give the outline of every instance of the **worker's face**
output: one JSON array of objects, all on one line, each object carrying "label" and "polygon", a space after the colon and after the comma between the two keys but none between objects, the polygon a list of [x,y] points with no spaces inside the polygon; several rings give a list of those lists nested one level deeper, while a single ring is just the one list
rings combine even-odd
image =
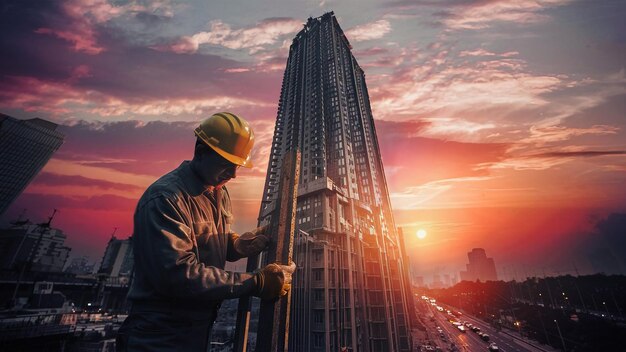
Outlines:
[{"label": "worker's face", "polygon": [[220,157],[222,159],[215,163],[217,167],[214,167],[214,171],[213,176],[214,174],[215,183],[211,183],[216,187],[221,187],[231,179],[236,178],[236,173],[239,167],[239,166],[228,161]]},{"label": "worker's face", "polygon": [[221,187],[231,179],[235,178],[237,170],[239,166],[230,162],[219,155],[215,153],[200,153],[198,157],[194,158],[197,162],[197,169],[203,178],[206,184],[216,187]]}]

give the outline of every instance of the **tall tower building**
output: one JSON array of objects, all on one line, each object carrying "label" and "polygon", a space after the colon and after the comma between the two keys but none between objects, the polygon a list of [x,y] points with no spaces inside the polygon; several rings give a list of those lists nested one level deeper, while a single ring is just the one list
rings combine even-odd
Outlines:
[{"label": "tall tower building", "polygon": [[351,52],[351,46],[332,12],[317,18],[310,18],[293,40],[284,74],[273,141],[259,219],[263,222],[269,218],[277,202],[282,158],[286,151],[298,149],[302,152],[296,214],[298,230],[294,242],[294,260],[298,267],[293,283],[289,338],[289,349],[293,351],[403,351],[411,349],[408,302],[411,298],[405,260],[402,254],[402,245],[395,226],[363,70]]},{"label": "tall tower building", "polygon": [[19,120],[0,113],[0,216],[21,193],[48,161],[52,155],[63,143],[64,136],[56,130],[57,125],[51,122],[37,118],[26,120]]},{"label": "tall tower building", "polygon": [[461,280],[470,281],[474,281],[479,280],[483,282],[490,281],[497,281],[497,274],[494,259],[486,257],[486,251],[482,248],[474,248],[468,255],[469,262],[466,266],[466,271],[460,271]]}]

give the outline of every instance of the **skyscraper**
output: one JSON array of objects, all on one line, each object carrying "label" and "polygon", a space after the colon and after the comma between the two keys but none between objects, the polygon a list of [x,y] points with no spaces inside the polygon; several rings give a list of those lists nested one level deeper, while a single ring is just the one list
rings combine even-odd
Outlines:
[{"label": "skyscraper", "polygon": [[494,258],[487,258],[485,250],[482,248],[474,248],[468,255],[469,262],[466,266],[466,271],[460,271],[461,280],[470,281],[474,281],[479,280],[484,282],[487,281],[497,281],[497,276]]},{"label": "skyscraper", "polygon": [[270,158],[259,219],[263,222],[268,219],[276,205],[282,158],[286,151],[298,149],[302,152],[296,214],[298,230],[294,242],[294,260],[298,267],[293,283],[289,338],[289,349],[295,351],[333,351],[345,348],[349,351],[403,351],[411,348],[408,303],[411,298],[405,262],[401,250],[401,243],[394,222],[365,79],[365,75],[351,51],[351,46],[332,12],[317,18],[310,18],[293,40],[284,74]]},{"label": "skyscraper", "polygon": [[51,122],[37,118],[26,120],[19,120],[0,113],[0,216],[21,193],[48,161],[52,155],[63,143],[64,136],[56,130],[57,125]]}]

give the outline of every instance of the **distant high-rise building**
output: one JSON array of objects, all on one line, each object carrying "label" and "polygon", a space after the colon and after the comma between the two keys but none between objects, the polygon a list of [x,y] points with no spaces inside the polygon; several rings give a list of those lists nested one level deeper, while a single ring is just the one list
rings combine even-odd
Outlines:
[{"label": "distant high-rise building", "polygon": [[105,274],[111,277],[130,276],[133,269],[133,258],[132,237],[124,240],[118,239],[113,235],[108,243],[99,269],[98,270],[98,274]]},{"label": "distant high-rise building", "polygon": [[449,274],[444,274],[443,277],[443,281],[444,287],[449,287],[453,284],[451,284],[451,279]]},{"label": "distant high-rise building", "polygon": [[430,288],[435,289],[439,289],[444,287],[444,283],[443,282],[441,279],[441,275],[437,274],[434,274],[433,277],[433,281],[430,286]]},{"label": "distant high-rise building", "polygon": [[424,281],[424,277],[422,276],[414,276],[414,279],[413,284],[417,287],[425,287]]},{"label": "distant high-rise building", "polygon": [[64,136],[56,130],[57,125],[51,122],[37,118],[26,120],[19,120],[0,113],[0,216],[21,193],[48,161],[52,155],[63,143]]},{"label": "distant high-rise building", "polygon": [[470,252],[468,254],[469,262],[466,266],[466,271],[461,271],[460,274],[461,280],[466,281],[474,281],[479,280],[483,282],[488,281],[497,281],[496,267],[493,258],[487,258],[485,250],[481,248],[475,248]]},{"label": "distant high-rise building", "polygon": [[283,157],[287,151],[298,149],[301,153],[300,174],[296,214],[298,229],[294,245],[294,259],[298,267],[293,282],[289,338],[289,349],[295,351],[335,351],[345,349],[349,351],[407,351],[411,349],[410,322],[407,301],[412,298],[408,288],[407,263],[402,254],[402,244],[395,226],[364,74],[351,52],[351,46],[332,12],[317,18],[310,18],[292,42],[284,76],[260,215],[262,221],[269,218],[279,197],[278,189]]},{"label": "distant high-rise building", "polygon": [[0,268],[5,269],[16,270],[29,261],[32,265],[31,270],[35,271],[58,272],[62,272],[68,258],[71,249],[64,245],[67,236],[60,230],[52,228],[43,228],[37,225],[29,224],[21,226],[0,230]]}]

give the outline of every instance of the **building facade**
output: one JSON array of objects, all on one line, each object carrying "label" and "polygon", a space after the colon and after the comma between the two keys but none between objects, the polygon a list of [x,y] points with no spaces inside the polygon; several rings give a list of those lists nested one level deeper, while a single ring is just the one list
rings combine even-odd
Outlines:
[{"label": "building facade", "polygon": [[70,253],[71,249],[64,244],[66,236],[62,231],[58,229],[42,227],[38,225],[30,224],[14,227],[8,229],[0,230],[0,268],[8,270],[17,270],[23,265],[27,263],[32,271],[58,272],[62,272]]},{"label": "building facade", "polygon": [[469,262],[466,266],[467,271],[460,271],[461,281],[474,281],[479,280],[483,282],[490,281],[497,281],[497,275],[495,263],[493,258],[488,258],[484,249],[480,248],[474,248],[468,255]]},{"label": "building facade", "polygon": [[296,215],[297,227],[293,256],[298,268],[293,280],[289,341],[289,349],[295,351],[405,351],[411,348],[408,303],[410,296],[406,262],[402,254],[402,245],[394,221],[365,80],[365,75],[351,51],[351,46],[332,12],[317,18],[310,18],[293,40],[284,74],[273,141],[259,219],[262,223],[269,218],[277,202],[282,158],[288,150],[301,150],[301,158]]},{"label": "building facade", "polygon": [[98,274],[104,274],[110,277],[131,277],[134,260],[132,242],[132,237],[124,240],[118,239],[113,235],[108,243],[99,269],[98,270]]},{"label": "building facade", "polygon": [[81,257],[76,257],[71,260],[69,264],[65,269],[65,272],[74,274],[79,275],[84,275],[93,274],[95,264],[90,261],[89,257],[85,256],[79,256]]},{"label": "building facade", "polygon": [[64,136],[56,130],[57,125],[51,122],[37,118],[26,120],[19,120],[0,113],[0,216],[21,193],[48,161],[52,155],[63,143]]}]

